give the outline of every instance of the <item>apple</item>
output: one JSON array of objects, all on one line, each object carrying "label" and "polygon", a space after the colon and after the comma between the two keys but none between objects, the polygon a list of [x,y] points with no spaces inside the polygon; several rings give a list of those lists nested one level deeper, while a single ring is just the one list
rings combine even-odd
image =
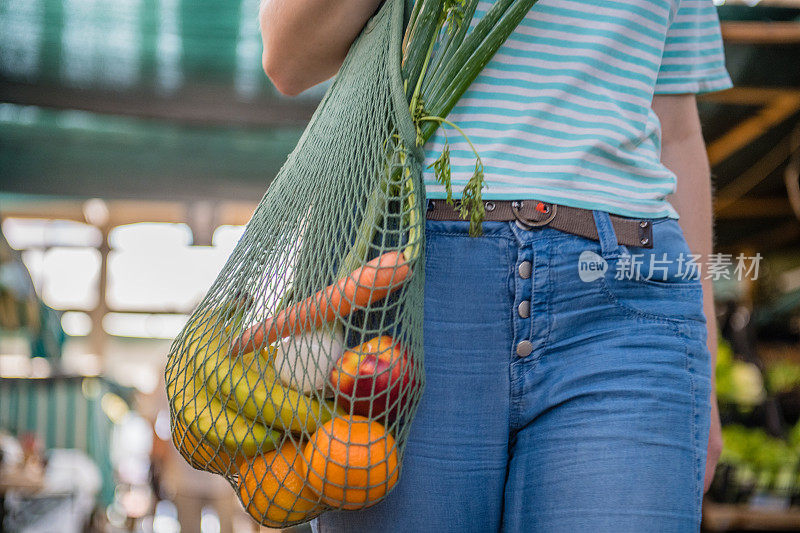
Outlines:
[{"label": "apple", "polygon": [[384,415],[390,420],[394,419],[408,400],[411,382],[410,362],[405,350],[392,337],[380,336],[372,339],[355,348],[345,351],[331,371],[329,381],[344,409],[350,413],[376,419]]}]

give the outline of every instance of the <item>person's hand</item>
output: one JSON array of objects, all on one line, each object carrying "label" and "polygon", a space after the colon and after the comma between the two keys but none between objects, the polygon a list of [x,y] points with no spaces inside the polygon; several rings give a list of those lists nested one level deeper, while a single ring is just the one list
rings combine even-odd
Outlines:
[{"label": "person's hand", "polygon": [[715,471],[722,449],[723,444],[721,430],[721,425],[717,401],[716,397],[716,393],[712,393],[711,400],[711,408],[710,425],[704,483],[704,492],[707,492],[713,480]]}]

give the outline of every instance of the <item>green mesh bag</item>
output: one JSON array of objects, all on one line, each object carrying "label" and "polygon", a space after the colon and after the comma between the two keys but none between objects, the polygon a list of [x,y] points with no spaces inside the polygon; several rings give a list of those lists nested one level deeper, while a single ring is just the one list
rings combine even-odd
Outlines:
[{"label": "green mesh bag", "polygon": [[389,0],[367,24],[298,143],[260,203],[229,260],[171,348],[166,373],[175,445],[194,467],[226,476],[239,492],[244,507],[260,523],[277,528],[308,520],[328,508],[358,509],[380,501],[398,480],[404,443],[424,385],[422,327],[424,260],[424,195],[416,133],[399,75],[404,1]]},{"label": "green mesh bag", "polygon": [[[304,522],[329,509],[361,509],[381,501],[399,480],[404,448],[423,387],[424,188],[421,175],[422,144],[441,123],[459,97],[532,5],[535,0],[498,0],[473,31],[466,32],[479,0],[419,0],[409,14],[409,29],[404,42],[404,0],[387,0],[362,31],[300,140],[258,206],[239,243],[209,291],[172,345],[167,361],[166,376],[174,445],[193,467],[225,476],[237,491],[245,510],[262,525],[281,527]],[[480,161],[462,197],[461,214],[478,228],[482,214]],[[448,149],[434,165],[438,179],[449,186]]]}]

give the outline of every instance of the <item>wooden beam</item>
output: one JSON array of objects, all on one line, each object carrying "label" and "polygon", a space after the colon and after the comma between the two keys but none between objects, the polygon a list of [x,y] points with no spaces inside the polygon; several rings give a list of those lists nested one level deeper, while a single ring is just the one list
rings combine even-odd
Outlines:
[{"label": "wooden beam", "polygon": [[780,218],[793,217],[793,212],[789,203],[785,197],[732,199],[718,196],[714,199],[715,206],[721,204],[725,205],[724,209],[719,210],[715,210],[714,218],[718,220],[728,220],[758,218]]},{"label": "wooden beam", "polygon": [[[187,221],[187,204],[182,202],[172,202],[113,200],[108,200],[109,219],[108,223],[111,227],[140,222],[182,223]],[[54,200],[42,199],[16,202],[4,202],[0,215],[4,218],[50,218],[86,222],[83,211],[84,200]],[[221,225],[243,225],[247,223],[255,210],[257,202],[223,202],[215,206],[216,212],[215,220]]]},{"label": "wooden beam", "polygon": [[317,99],[282,99],[278,97],[266,97],[247,102],[240,101],[229,89],[214,87],[193,87],[173,96],[161,97],[148,93],[118,93],[96,89],[73,89],[61,86],[54,87],[13,82],[0,78],[0,102],[60,109],[75,109],[98,113],[167,120],[172,122],[193,125],[286,126],[301,126],[307,123],[317,105]]},{"label": "wooden beam", "polygon": [[749,235],[739,242],[737,248],[751,248],[763,252],[784,247],[791,244],[796,244],[800,239],[800,225],[793,215],[791,221],[760,232]]},{"label": "wooden beam", "polygon": [[92,323],[92,328],[89,334],[89,343],[91,351],[94,355],[100,358],[101,365],[105,363],[105,358],[107,354],[108,336],[103,327],[103,320],[108,310],[107,294],[108,272],[108,257],[111,250],[108,239],[111,228],[107,223],[98,228],[101,232],[102,238],[98,251],[100,253],[101,261],[97,283],[97,291],[98,299],[95,307],[88,312]]},{"label": "wooden beam", "polygon": [[705,101],[728,105],[755,106],[762,106],[771,102],[780,97],[793,97],[800,98],[800,89],[788,88],[758,87],[734,87],[727,90],[703,94],[698,96],[698,101]]},{"label": "wooden beam", "polygon": [[217,212],[217,216],[220,224],[239,225],[245,225],[250,219],[257,206],[257,202],[234,202],[226,202],[219,206]]},{"label": "wooden beam", "polygon": [[703,504],[703,518],[702,525],[704,530],[713,531],[751,530],[756,531],[797,531],[800,527],[800,511],[793,509],[767,510],[742,504],[733,505],[729,504],[717,504],[706,500]]},{"label": "wooden beam", "polygon": [[761,22],[739,21],[726,21],[721,23],[722,36],[725,43],[748,44],[800,44],[800,22]]},{"label": "wooden beam", "polygon": [[716,165],[746,146],[772,128],[787,119],[800,110],[800,95],[786,94],[777,97],[753,116],[741,122],[714,141],[708,145],[707,149],[710,162],[712,166]]},{"label": "wooden beam", "polygon": [[791,153],[791,145],[788,135],[772,148],[752,166],[748,168],[723,187],[716,191],[717,196],[714,209],[717,216],[722,212],[731,207],[756,186],[764,180],[782,164],[787,160]]}]

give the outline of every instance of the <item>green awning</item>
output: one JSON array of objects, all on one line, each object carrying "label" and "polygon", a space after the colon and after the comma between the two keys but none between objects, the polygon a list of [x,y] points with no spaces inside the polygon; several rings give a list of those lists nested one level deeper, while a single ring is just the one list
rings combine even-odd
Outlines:
[{"label": "green awning", "polygon": [[183,126],[161,121],[94,114],[82,111],[54,110],[0,103],[0,190],[7,192],[60,196],[165,199],[233,199],[258,200],[298,140],[302,129],[293,127],[263,129]]},{"label": "green awning", "polygon": [[289,99],[278,94],[261,69],[262,46],[258,26],[258,0],[6,0],[0,3],[0,102],[79,109],[108,113],[158,117],[197,122],[252,124],[297,124],[307,121],[324,88],[313,89],[298,99]]},{"label": "green awning", "polygon": [[275,93],[261,72],[260,62],[261,46],[257,18],[259,2],[254,0],[7,0],[0,3],[0,72],[5,79],[12,81],[79,88],[99,87],[119,92],[135,91],[168,94],[197,83],[235,86],[243,98],[271,96]]}]

